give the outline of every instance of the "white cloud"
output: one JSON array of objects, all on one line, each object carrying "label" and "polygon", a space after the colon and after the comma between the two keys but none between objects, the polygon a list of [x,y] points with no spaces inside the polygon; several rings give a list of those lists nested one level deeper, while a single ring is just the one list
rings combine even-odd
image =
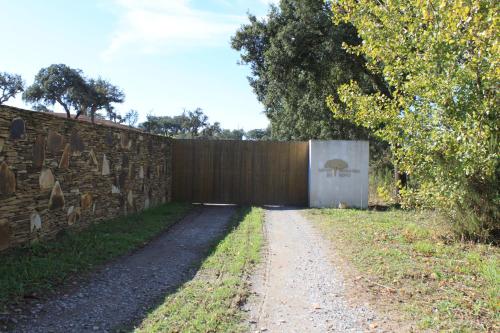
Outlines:
[{"label": "white cloud", "polygon": [[259,0],[263,3],[266,4],[270,5],[268,4],[273,4],[278,5],[280,1],[281,0]]},{"label": "white cloud", "polygon": [[217,45],[228,42],[229,38],[245,20],[244,16],[223,15],[212,12],[193,9],[189,0],[115,0],[115,4],[119,9],[120,17],[118,26],[107,49],[102,54],[105,59],[109,59],[125,48],[129,48],[148,53],[163,51],[172,51],[179,48],[195,46]]}]

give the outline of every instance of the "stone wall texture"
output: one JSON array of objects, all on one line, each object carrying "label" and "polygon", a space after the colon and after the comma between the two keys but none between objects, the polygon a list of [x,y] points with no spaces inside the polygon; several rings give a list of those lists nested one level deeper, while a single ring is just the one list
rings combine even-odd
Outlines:
[{"label": "stone wall texture", "polygon": [[128,128],[100,125],[57,117],[48,113],[34,112],[0,105],[0,251],[42,239],[51,238],[66,229],[80,230],[91,223],[110,219],[146,209],[171,200],[171,158],[172,140],[164,137],[152,135]]}]

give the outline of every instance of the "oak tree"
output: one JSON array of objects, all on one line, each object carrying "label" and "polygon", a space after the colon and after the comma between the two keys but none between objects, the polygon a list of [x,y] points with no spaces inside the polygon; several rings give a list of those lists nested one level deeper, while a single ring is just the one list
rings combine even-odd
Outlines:
[{"label": "oak tree", "polygon": [[86,89],[86,82],[82,75],[81,70],[71,68],[63,64],[54,64],[46,68],[42,68],[35,77],[34,83],[26,89],[22,97],[26,102],[39,105],[52,106],[56,103],[62,106],[66,113],[68,118],[71,118],[71,110],[78,111],[80,108],[78,96],[81,92]]},{"label": "oak tree", "polygon": [[16,96],[16,95],[24,90],[24,82],[21,76],[16,74],[13,74],[5,72],[0,72],[0,106],[6,102],[11,98]]}]

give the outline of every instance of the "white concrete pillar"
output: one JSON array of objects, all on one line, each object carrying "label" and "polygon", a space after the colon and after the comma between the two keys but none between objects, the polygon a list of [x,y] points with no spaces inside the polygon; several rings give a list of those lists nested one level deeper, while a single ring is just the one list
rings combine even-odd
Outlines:
[{"label": "white concrete pillar", "polygon": [[341,140],[321,141],[311,140],[309,144],[309,206],[320,208],[346,206],[349,208],[359,208],[366,209],[368,206],[368,180],[369,158],[369,141],[347,141]]}]

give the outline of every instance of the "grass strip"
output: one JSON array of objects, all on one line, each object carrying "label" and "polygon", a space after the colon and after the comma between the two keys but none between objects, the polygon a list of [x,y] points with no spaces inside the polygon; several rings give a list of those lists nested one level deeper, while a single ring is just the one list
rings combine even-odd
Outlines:
[{"label": "grass strip", "polygon": [[382,303],[391,305],[407,319],[417,323],[420,330],[463,332],[500,332],[500,249],[492,245],[460,242],[453,237],[449,224],[433,212],[395,211],[379,212],[326,209],[315,209],[308,212],[312,220],[317,222],[320,228],[332,241],[334,247],[340,255],[354,265],[358,272],[368,280],[367,285]]},{"label": "grass strip", "polygon": [[135,332],[233,332],[246,331],[242,324],[243,315],[240,306],[248,296],[249,288],[246,278],[254,265],[260,260],[260,252],[263,242],[262,226],[263,222],[263,210],[259,208],[241,208],[233,219],[231,232],[215,247],[210,255],[203,263],[195,278],[182,286],[174,293],[166,297],[163,304],[151,312]]},{"label": "grass strip", "polygon": [[0,308],[5,306],[22,298],[50,290],[59,285],[72,275],[88,271],[98,265],[124,254],[145,244],[155,236],[180,219],[191,209],[191,205],[174,203],[169,203],[143,212],[91,225],[81,232],[69,231],[54,240],[36,243],[26,247],[10,250],[0,256]]}]

